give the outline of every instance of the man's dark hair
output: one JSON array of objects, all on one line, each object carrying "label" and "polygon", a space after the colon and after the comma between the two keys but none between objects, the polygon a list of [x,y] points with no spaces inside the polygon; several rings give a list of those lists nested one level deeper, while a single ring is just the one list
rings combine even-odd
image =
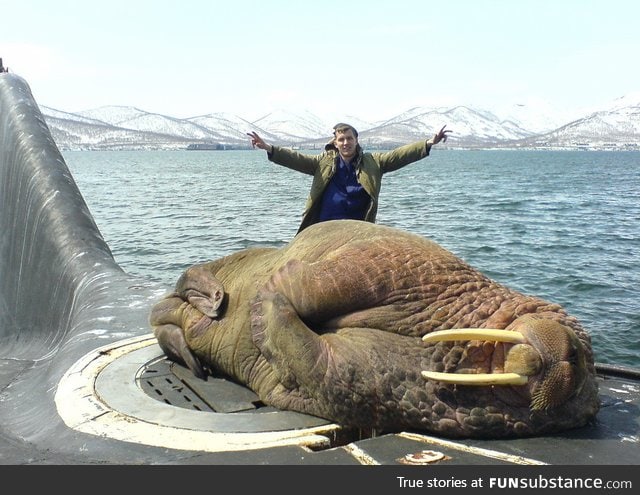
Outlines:
[{"label": "man's dark hair", "polygon": [[343,133],[349,130],[351,130],[356,138],[358,137],[358,133],[356,129],[352,126],[348,124],[344,123],[337,123],[333,128],[334,134],[333,132],[334,137],[336,137],[338,133]]}]

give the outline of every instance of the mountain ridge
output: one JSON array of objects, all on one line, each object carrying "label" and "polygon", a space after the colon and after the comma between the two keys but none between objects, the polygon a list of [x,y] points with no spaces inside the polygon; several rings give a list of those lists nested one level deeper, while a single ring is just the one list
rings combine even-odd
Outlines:
[{"label": "mountain ridge", "polygon": [[[453,131],[444,147],[455,148],[563,148],[640,150],[640,93],[631,93],[559,125],[560,119],[547,109],[549,116],[545,123],[544,115],[536,114],[528,105],[512,106],[503,117],[497,111],[465,105],[413,107],[395,116],[375,122],[367,122],[353,117],[348,121],[358,129],[361,142],[369,148],[385,149],[416,140],[430,137],[445,124]],[[40,109],[59,147],[66,150],[136,149],[185,149],[190,146],[196,149],[243,149],[251,147],[246,132],[256,131],[269,143],[299,148],[319,148],[331,138],[333,125],[307,110],[276,109],[255,120],[250,120],[229,112],[209,113],[187,118],[180,118],[142,110],[131,106],[112,105],[73,113],[44,106]]]}]

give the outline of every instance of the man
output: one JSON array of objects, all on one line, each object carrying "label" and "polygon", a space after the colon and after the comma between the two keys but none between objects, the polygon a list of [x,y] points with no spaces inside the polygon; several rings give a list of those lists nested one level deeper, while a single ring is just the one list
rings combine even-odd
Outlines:
[{"label": "man", "polygon": [[356,219],[375,223],[382,175],[398,169],[428,156],[432,146],[447,139],[447,133],[452,132],[443,128],[431,138],[399,147],[389,152],[381,153],[365,153],[358,142],[358,132],[354,127],[348,124],[341,123],[334,126],[334,137],[325,147],[325,151],[319,155],[306,155],[281,147],[268,144],[255,132],[248,133],[253,146],[267,151],[268,159],[277,164],[314,176],[309,195],[298,232],[315,223],[335,219]]}]

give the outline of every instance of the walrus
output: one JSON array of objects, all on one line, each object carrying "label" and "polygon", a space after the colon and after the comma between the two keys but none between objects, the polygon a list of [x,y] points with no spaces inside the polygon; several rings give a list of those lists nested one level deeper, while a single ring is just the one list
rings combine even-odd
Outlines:
[{"label": "walrus", "polygon": [[518,292],[492,280],[428,238],[395,228],[353,220],[319,222],[298,234],[282,248],[251,248],[185,269],[172,291],[152,306],[149,321],[161,349],[169,359],[185,365],[198,377],[225,376],[253,390],[264,404],[321,417],[344,426],[373,429],[378,432],[417,431],[453,438],[498,438],[534,436],[587,425],[599,411],[599,401],[590,336],[576,319],[558,304]]}]

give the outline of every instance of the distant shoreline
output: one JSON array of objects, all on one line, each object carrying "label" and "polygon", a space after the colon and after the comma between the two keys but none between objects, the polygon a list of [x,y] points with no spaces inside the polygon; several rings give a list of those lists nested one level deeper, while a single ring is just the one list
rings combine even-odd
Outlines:
[{"label": "distant shoreline", "polygon": [[[186,146],[161,146],[157,147],[139,146],[121,146],[115,145],[111,146],[107,144],[99,147],[73,147],[59,146],[60,151],[85,152],[116,151],[198,151],[202,152],[247,151],[256,151],[249,147],[244,147],[229,145],[205,145],[200,147],[188,145]],[[599,146],[577,146],[573,147],[569,146],[557,147],[511,147],[505,146],[483,147],[439,147],[438,152],[443,151],[558,151],[613,152],[640,152],[640,146],[636,145],[621,147]],[[320,149],[309,147],[295,147],[296,151],[310,153],[320,152]],[[368,151],[384,151],[392,149],[394,147],[384,147],[373,146],[364,148]]]}]

